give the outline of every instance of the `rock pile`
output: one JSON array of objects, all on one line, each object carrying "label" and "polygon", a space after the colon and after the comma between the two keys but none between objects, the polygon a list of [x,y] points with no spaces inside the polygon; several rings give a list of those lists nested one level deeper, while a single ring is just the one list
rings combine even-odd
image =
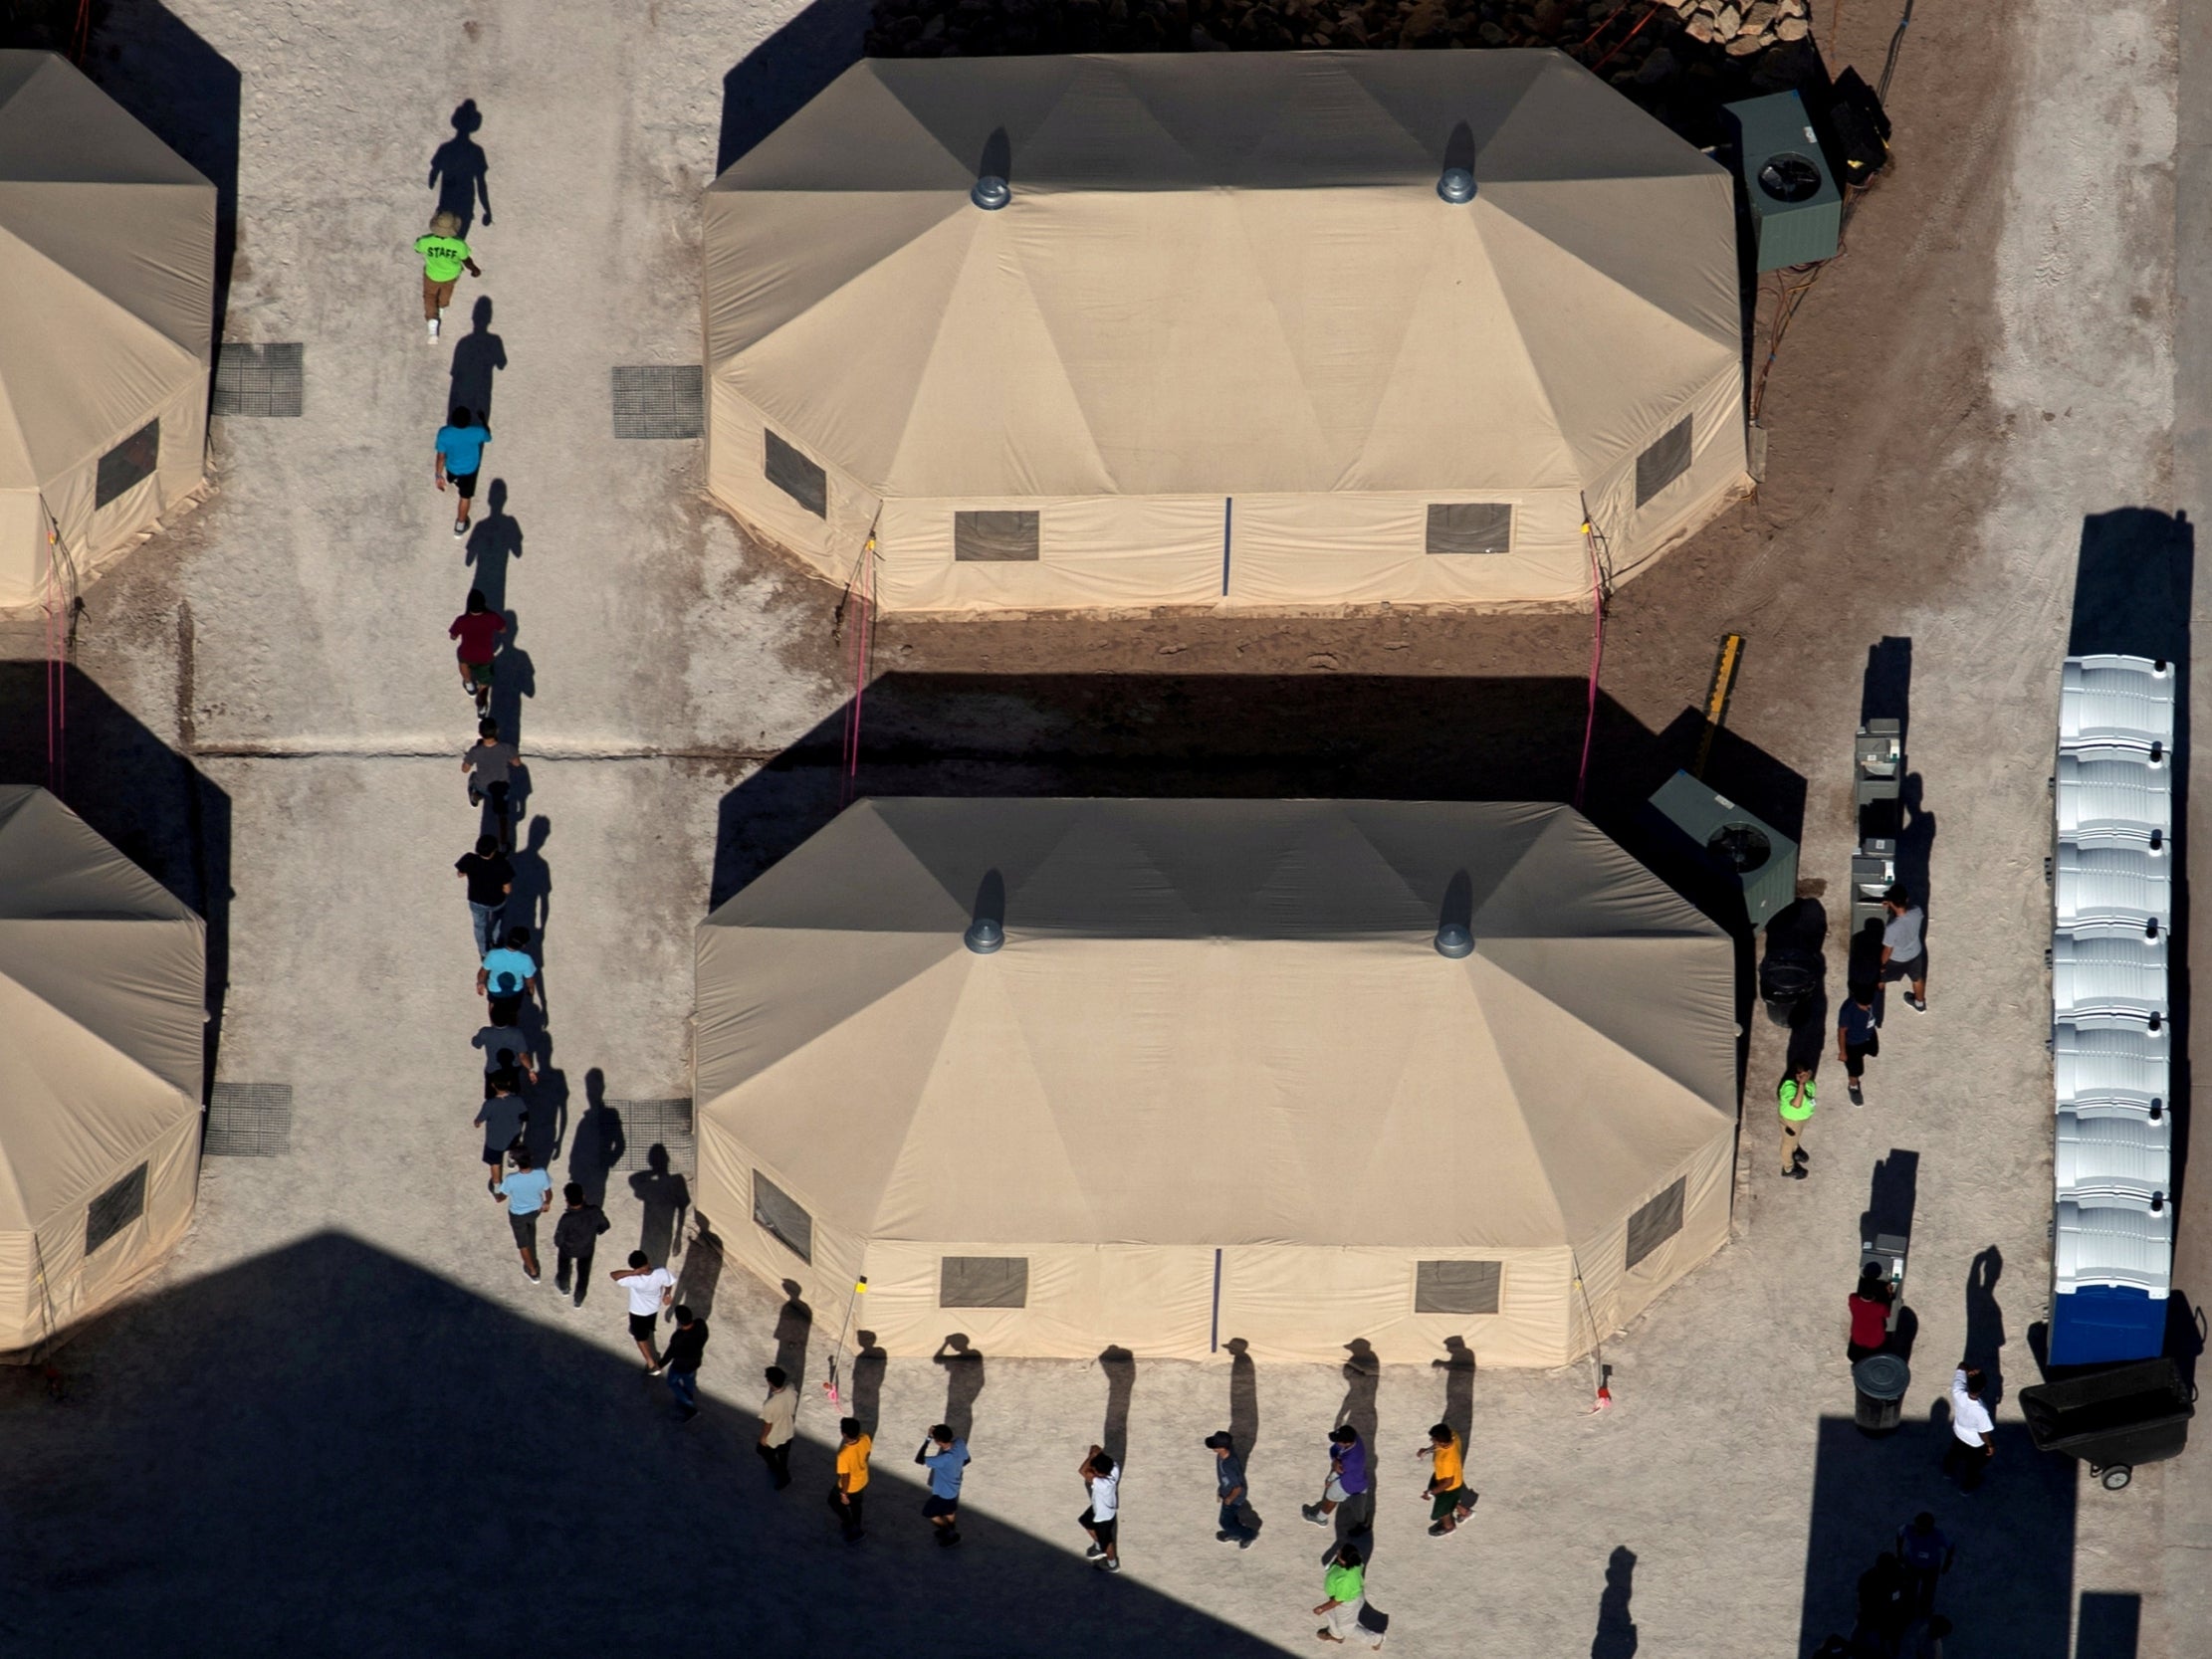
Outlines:
[{"label": "rock pile", "polygon": [[1681,21],[1684,33],[1693,41],[1717,45],[1730,57],[1745,57],[1777,44],[1802,41],[1811,35],[1808,0],[1672,0],[1671,8]]}]

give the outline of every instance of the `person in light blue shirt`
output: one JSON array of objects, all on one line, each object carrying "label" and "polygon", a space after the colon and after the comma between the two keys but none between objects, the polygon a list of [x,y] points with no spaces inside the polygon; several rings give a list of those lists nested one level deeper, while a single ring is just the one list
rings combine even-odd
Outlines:
[{"label": "person in light blue shirt", "polygon": [[965,1441],[957,1438],[951,1426],[941,1423],[931,1428],[914,1461],[929,1470],[929,1494],[922,1511],[932,1524],[937,1542],[943,1548],[957,1545],[960,1541],[958,1526],[958,1506],[965,1468],[971,1459]]},{"label": "person in light blue shirt", "polygon": [[466,534],[484,447],[491,441],[491,434],[468,407],[457,405],[450,410],[448,423],[439,429],[434,440],[434,482],[442,494],[450,480],[457,494],[457,518],[452,531],[457,537]]},{"label": "person in light blue shirt", "polygon": [[544,1003],[537,962],[526,949],[531,937],[530,929],[518,926],[510,930],[505,944],[486,953],[476,977],[476,989],[490,1001],[494,1024],[513,1024],[526,995],[536,991],[542,1008]]},{"label": "person in light blue shirt", "polygon": [[510,1224],[526,1277],[534,1284],[541,1282],[541,1273],[536,1251],[538,1218],[550,1200],[552,1181],[548,1173],[534,1167],[534,1159],[528,1150],[519,1148],[514,1154],[515,1170],[493,1189],[495,1197],[504,1198],[508,1204]]}]

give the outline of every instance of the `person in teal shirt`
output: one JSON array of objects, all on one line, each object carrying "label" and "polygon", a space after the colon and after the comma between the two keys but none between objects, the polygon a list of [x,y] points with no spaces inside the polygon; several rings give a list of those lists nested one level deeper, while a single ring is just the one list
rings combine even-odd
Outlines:
[{"label": "person in teal shirt", "polygon": [[428,344],[435,346],[439,339],[441,314],[453,298],[458,279],[463,270],[481,279],[483,273],[473,261],[469,245],[461,239],[459,218],[451,211],[441,211],[432,218],[428,232],[414,240],[413,249],[424,261],[423,303]]},{"label": "person in teal shirt", "polygon": [[476,491],[483,450],[493,437],[471,409],[457,404],[450,411],[448,423],[439,429],[434,440],[434,483],[442,494],[450,481],[457,494],[457,516],[452,533],[461,537],[468,529],[471,507]]}]

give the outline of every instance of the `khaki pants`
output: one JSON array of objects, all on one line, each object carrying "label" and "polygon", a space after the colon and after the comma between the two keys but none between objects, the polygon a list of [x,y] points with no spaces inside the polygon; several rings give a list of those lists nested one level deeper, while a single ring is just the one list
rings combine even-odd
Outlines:
[{"label": "khaki pants", "polygon": [[1810,1120],[1796,1121],[1784,1118],[1780,1120],[1781,1134],[1781,1159],[1783,1172],[1788,1173],[1794,1166],[1794,1155],[1801,1145],[1802,1132]]},{"label": "khaki pants", "polygon": [[456,288],[458,279],[451,279],[441,282],[435,281],[425,275],[423,282],[423,296],[424,315],[426,319],[437,319],[443,310],[450,304]]}]

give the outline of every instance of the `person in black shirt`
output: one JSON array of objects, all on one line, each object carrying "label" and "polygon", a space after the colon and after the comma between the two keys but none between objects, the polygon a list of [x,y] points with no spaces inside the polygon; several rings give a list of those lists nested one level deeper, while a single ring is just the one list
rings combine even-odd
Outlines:
[{"label": "person in black shirt", "polygon": [[553,1239],[556,1252],[555,1286],[557,1291],[568,1292],[573,1272],[573,1305],[579,1307],[584,1303],[597,1238],[611,1226],[600,1207],[586,1202],[582,1184],[571,1181],[564,1186],[565,1210],[555,1224]]},{"label": "person in black shirt", "polygon": [[473,921],[479,960],[500,942],[504,906],[512,892],[514,872],[496,836],[486,835],[479,837],[473,853],[465,854],[455,862],[455,870],[464,881]]},{"label": "person in black shirt", "polygon": [[1854,1106],[1863,1106],[1862,1078],[1866,1059],[1879,1054],[1879,1036],[1873,1001],[1874,992],[1870,987],[1854,985],[1850,990],[1839,1014],[1837,1037],[1839,1057],[1846,1068],[1849,1098]]},{"label": "person in black shirt", "polygon": [[669,1338],[662,1359],[668,1385],[676,1400],[679,1419],[688,1422],[699,1414],[696,1398],[696,1377],[709,1336],[708,1323],[697,1318],[689,1306],[678,1304],[673,1311],[678,1328]]}]

